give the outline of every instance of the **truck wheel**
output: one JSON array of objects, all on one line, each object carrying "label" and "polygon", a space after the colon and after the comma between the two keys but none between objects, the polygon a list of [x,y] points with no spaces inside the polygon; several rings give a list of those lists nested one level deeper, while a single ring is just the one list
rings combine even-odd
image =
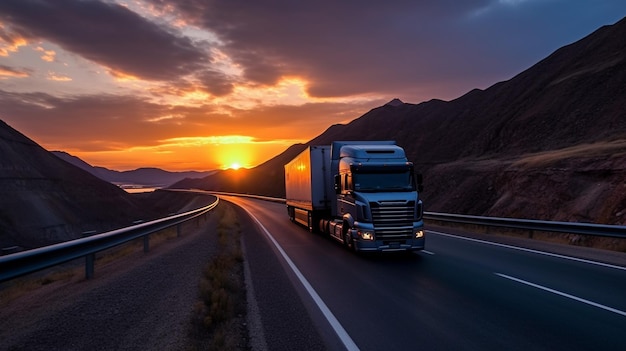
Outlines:
[{"label": "truck wheel", "polygon": [[330,222],[327,220],[323,219],[318,221],[319,225],[320,234],[324,236],[330,236]]},{"label": "truck wheel", "polygon": [[349,232],[349,230],[345,230],[347,231],[344,231],[344,245],[347,249],[351,251],[355,251],[354,242]]}]

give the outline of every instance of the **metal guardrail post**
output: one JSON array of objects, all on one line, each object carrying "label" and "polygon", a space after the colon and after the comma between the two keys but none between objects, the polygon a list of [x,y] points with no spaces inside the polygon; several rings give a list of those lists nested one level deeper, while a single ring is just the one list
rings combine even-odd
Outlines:
[{"label": "metal guardrail post", "polygon": [[[95,254],[92,253],[85,256],[85,279],[89,280],[93,278],[95,269]],[[82,237],[88,237],[93,235],[97,233],[94,229],[90,231],[86,231],[82,233]]]},{"label": "metal guardrail post", "polygon": [[95,254],[89,254],[85,256],[85,279],[89,280],[93,278],[95,269]]},{"label": "metal guardrail post", "polygon": [[[95,253],[106,250],[139,238],[146,238],[150,234],[174,226],[178,226],[182,223],[200,216],[216,207],[219,203],[219,197],[214,202],[207,206],[183,213],[174,215],[148,222],[141,221],[131,226],[95,235],[88,235],[96,232],[85,232],[82,238],[25,251],[18,252],[0,257],[0,282],[2,282],[73,260],[85,257],[85,265],[86,279],[94,277]],[[149,241],[144,239],[144,250],[149,249]]]}]

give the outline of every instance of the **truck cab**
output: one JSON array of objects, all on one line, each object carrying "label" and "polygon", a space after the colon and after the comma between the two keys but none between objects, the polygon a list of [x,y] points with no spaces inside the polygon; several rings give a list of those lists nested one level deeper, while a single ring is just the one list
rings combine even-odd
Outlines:
[{"label": "truck cab", "polygon": [[[334,176],[334,185],[336,200],[331,202],[331,211],[335,218],[335,225],[330,223],[331,234],[342,241],[348,247],[356,251],[394,251],[419,250],[424,248],[423,213],[422,203],[418,196],[421,189],[421,177],[415,174],[413,164],[407,160],[404,150],[392,141],[380,142],[334,142],[331,149],[331,172]],[[337,230],[341,221],[341,234]]]}]

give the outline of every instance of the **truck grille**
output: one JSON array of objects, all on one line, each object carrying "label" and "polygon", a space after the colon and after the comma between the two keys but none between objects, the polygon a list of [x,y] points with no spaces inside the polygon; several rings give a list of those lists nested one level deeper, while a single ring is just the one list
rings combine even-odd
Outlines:
[{"label": "truck grille", "polygon": [[372,213],[372,217],[377,240],[404,240],[412,238],[413,234],[413,225],[415,209],[415,201],[403,202],[389,202],[374,202],[370,203]]}]

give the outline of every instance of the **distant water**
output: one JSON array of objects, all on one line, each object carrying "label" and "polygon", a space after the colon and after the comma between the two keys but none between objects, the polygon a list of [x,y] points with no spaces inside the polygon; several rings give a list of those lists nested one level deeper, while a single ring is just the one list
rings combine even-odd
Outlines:
[{"label": "distant water", "polygon": [[160,186],[153,186],[134,184],[115,184],[117,185],[124,190],[129,193],[139,193],[152,192],[161,188]]},{"label": "distant water", "polygon": [[152,192],[156,190],[160,189],[160,187],[147,187],[145,188],[124,188],[125,191],[129,193],[137,193]]}]

